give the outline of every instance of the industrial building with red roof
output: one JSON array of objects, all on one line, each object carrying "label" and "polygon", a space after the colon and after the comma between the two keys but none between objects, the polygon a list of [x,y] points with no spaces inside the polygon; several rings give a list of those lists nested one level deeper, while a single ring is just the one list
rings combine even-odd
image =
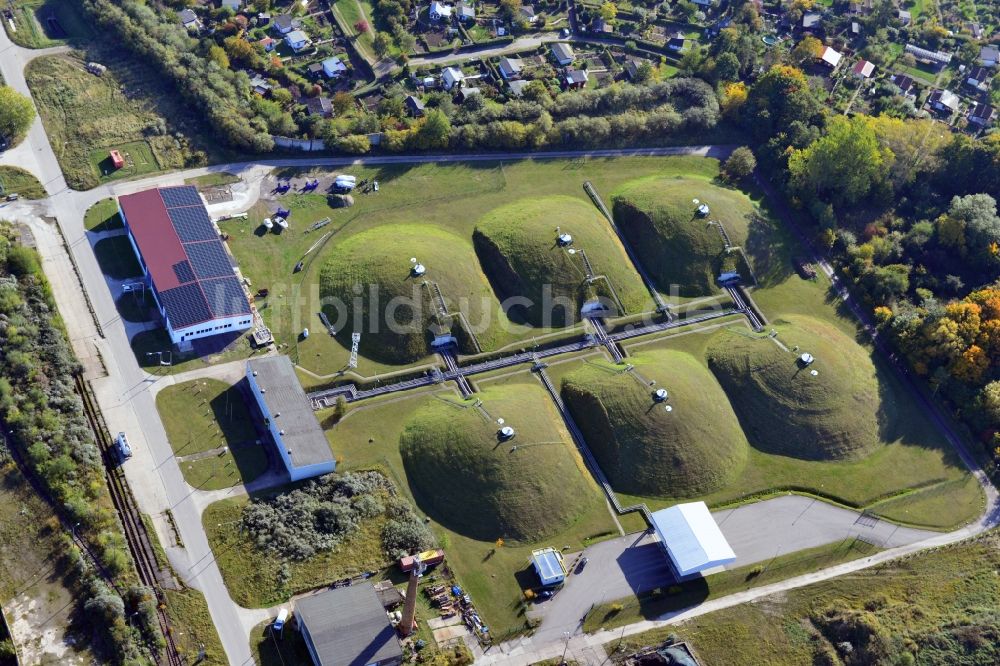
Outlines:
[{"label": "industrial building with red roof", "polygon": [[245,292],[235,272],[234,264],[209,216],[197,189],[191,185],[148,190],[118,198],[119,209],[130,241],[135,251],[172,342],[183,348],[193,340],[223,333],[231,333],[251,328],[254,315]]}]

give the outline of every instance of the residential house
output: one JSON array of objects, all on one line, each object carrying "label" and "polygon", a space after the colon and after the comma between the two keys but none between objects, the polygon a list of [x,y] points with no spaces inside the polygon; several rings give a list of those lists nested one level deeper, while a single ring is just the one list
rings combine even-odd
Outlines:
[{"label": "residential house", "polygon": [[862,79],[870,79],[875,70],[875,65],[869,61],[863,59],[856,63],[852,71],[855,76]]},{"label": "residential house", "polygon": [[460,87],[465,77],[465,75],[462,70],[455,67],[446,67],[442,74],[442,83],[445,90],[450,90],[456,86]]},{"label": "residential house", "polygon": [[566,66],[572,64],[575,59],[575,55],[571,46],[566,43],[554,43],[551,47],[551,52],[557,63],[562,66]]},{"label": "residential house", "polygon": [[408,95],[404,100],[404,106],[407,112],[410,116],[415,118],[423,116],[425,111],[425,105],[421,99],[412,95]]},{"label": "residential house", "polygon": [[717,0],[693,0],[694,4],[698,5],[702,7],[711,7],[717,5]]},{"label": "residential house", "polygon": [[352,666],[366,664],[370,666],[398,666],[403,663],[403,652],[395,629],[391,625],[385,609],[374,588],[369,582],[328,589],[316,594],[299,598],[294,604],[295,623],[309,655],[305,662],[321,666]]},{"label": "residential house", "polygon": [[331,99],[327,97],[317,96],[318,97],[307,98],[305,104],[307,111],[310,116],[319,116],[325,118],[329,118],[333,116],[333,108]]},{"label": "residential house", "polygon": [[949,116],[959,109],[959,97],[950,91],[941,89],[937,89],[932,92],[928,99],[928,106],[935,111]]},{"label": "residential house", "polygon": [[819,60],[824,65],[828,67],[832,70],[837,68],[843,57],[841,53],[826,45],[821,53]]},{"label": "residential house", "polygon": [[979,58],[980,64],[987,67],[996,67],[1000,61],[1000,47],[993,45],[989,45],[981,47]]},{"label": "residential house", "polygon": [[272,23],[272,27],[279,35],[286,35],[290,32],[301,29],[301,21],[289,14],[281,14],[273,18]]},{"label": "residential house", "polygon": [[459,3],[456,9],[458,20],[467,23],[475,22],[476,12],[473,6],[465,3]]},{"label": "residential house", "polygon": [[897,17],[900,22],[903,26],[907,26],[911,24],[912,20],[912,16],[910,11],[900,9],[898,12]]},{"label": "residential house", "polygon": [[435,21],[450,20],[452,16],[453,7],[437,0],[434,0],[430,6],[429,15],[430,19]]},{"label": "residential house", "polygon": [[979,40],[983,38],[984,32],[981,24],[974,22],[967,24],[971,34],[974,39]]},{"label": "residential house", "polygon": [[327,78],[336,78],[347,73],[348,70],[346,64],[339,57],[332,57],[323,60],[321,65],[323,72]]},{"label": "residential house", "polygon": [[678,52],[682,51],[685,45],[686,38],[684,33],[681,31],[676,31],[668,40],[666,44],[668,49],[674,52]]},{"label": "residential house", "polygon": [[980,101],[974,103],[968,111],[967,118],[969,122],[981,128],[985,128],[991,124],[996,114],[994,108],[985,102]]},{"label": "residential house", "polygon": [[531,82],[524,80],[514,80],[508,82],[510,93],[513,97],[522,97],[525,89]]},{"label": "residential house", "polygon": [[324,72],[323,63],[315,62],[310,64],[307,68],[307,73],[311,78],[315,78]]},{"label": "residential house", "polygon": [[537,21],[538,17],[532,5],[522,5],[519,11],[519,17],[523,20],[529,23],[533,23]]},{"label": "residential house", "polygon": [[624,72],[627,78],[631,81],[635,81],[637,80],[639,68],[643,62],[635,58],[628,58],[624,65]]},{"label": "residential house", "polygon": [[188,31],[195,32],[200,32],[202,25],[197,15],[190,9],[183,9],[178,15],[180,22]]},{"label": "residential house", "polygon": [[266,52],[270,53],[276,47],[277,43],[273,38],[269,37],[263,37],[258,43],[264,50]]},{"label": "residential house", "polygon": [[938,51],[933,51],[919,47],[908,43],[905,47],[905,52],[913,55],[915,59],[938,68],[944,67],[950,63],[952,58],[951,54]]},{"label": "residential house", "polygon": [[523,69],[523,61],[518,58],[504,57],[500,59],[498,68],[502,77],[506,80],[510,80],[518,77],[521,73]]},{"label": "residential house", "polygon": [[463,103],[472,97],[482,95],[480,88],[476,87],[471,87],[469,88],[461,88],[458,93],[459,102]]},{"label": "residential house", "polygon": [[860,36],[862,32],[861,24],[856,21],[852,21],[850,28],[851,35],[855,37]]},{"label": "residential house", "polygon": [[241,9],[243,4],[243,0],[221,0],[221,7],[229,9],[235,13]]},{"label": "residential house", "polygon": [[255,93],[263,97],[269,96],[274,86],[262,76],[260,74],[254,73],[250,81],[251,90]]},{"label": "residential house", "polygon": [[566,68],[564,74],[566,85],[568,89],[577,89],[585,87],[589,79],[589,76],[586,70]]},{"label": "residential house", "polygon": [[805,12],[802,17],[802,29],[806,31],[818,31],[822,29],[822,13],[809,11],[811,12]]},{"label": "residential house", "polygon": [[903,96],[911,98],[916,98],[916,90],[915,83],[912,77],[904,74],[895,74],[890,77],[890,82],[898,88]]},{"label": "residential house", "polygon": [[291,49],[297,53],[309,47],[312,44],[309,38],[302,30],[293,30],[285,35],[284,40]]},{"label": "residential house", "polygon": [[979,91],[987,91],[989,88],[990,70],[982,66],[970,68],[965,83],[968,86]]},{"label": "residential house", "polygon": [[613,34],[614,30],[613,25],[602,18],[596,18],[591,25],[591,32],[599,34]]},{"label": "residential house", "polygon": [[271,24],[271,14],[268,12],[260,12],[257,16],[258,23],[257,26],[262,27]]}]

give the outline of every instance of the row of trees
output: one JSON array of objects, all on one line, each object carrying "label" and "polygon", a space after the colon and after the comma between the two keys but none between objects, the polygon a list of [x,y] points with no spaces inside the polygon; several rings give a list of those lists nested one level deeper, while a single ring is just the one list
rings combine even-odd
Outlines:
[{"label": "row of trees", "polygon": [[[126,588],[136,577],[117,518],[111,509],[99,454],[72,379],[79,369],[58,321],[52,298],[34,251],[14,243],[15,232],[5,223],[0,223],[0,422],[9,433],[8,440],[56,506],[65,521],[76,526],[74,531],[85,538],[102,571],[97,571],[66,535],[65,550],[73,583],[80,592],[81,607],[95,632],[97,650],[111,663],[128,663],[141,657],[140,633],[127,624],[124,608],[136,608],[136,600],[125,600],[106,582],[106,577]],[[155,621],[145,636],[155,644],[163,640]],[[88,612],[99,607],[107,611],[99,615]]]}]

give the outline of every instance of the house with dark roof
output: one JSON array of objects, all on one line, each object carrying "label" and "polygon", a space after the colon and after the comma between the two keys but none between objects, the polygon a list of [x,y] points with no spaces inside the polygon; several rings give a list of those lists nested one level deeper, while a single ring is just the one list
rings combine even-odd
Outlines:
[{"label": "house with dark roof", "polygon": [[968,73],[965,81],[965,85],[979,91],[987,91],[989,88],[989,82],[991,78],[990,71],[987,67],[980,66],[971,68]]},{"label": "house with dark roof", "polygon": [[856,63],[851,72],[858,78],[867,79],[871,78],[875,70],[875,66],[872,62],[862,59]]},{"label": "house with dark roof", "polygon": [[250,359],[246,366],[246,376],[249,388],[282,462],[292,482],[335,472],[336,462],[322,428],[317,420],[311,404],[298,379],[293,365],[287,355]]},{"label": "house with dark roof", "polygon": [[293,31],[301,28],[301,21],[289,14],[280,14],[280,15],[273,17],[271,25],[274,30],[281,35],[285,35]]},{"label": "house with dark roof", "polygon": [[144,280],[162,318],[171,341],[180,348],[189,348],[191,340],[249,329],[253,323],[253,313],[243,286],[235,273],[235,266],[216,229],[195,186],[177,186],[149,190],[118,197],[118,205],[127,235],[144,273]]},{"label": "house with dark roof", "polygon": [[510,80],[519,76],[523,69],[523,61],[519,58],[502,57],[499,62],[498,68],[501,75],[505,80]]},{"label": "house with dark roof", "polygon": [[328,590],[298,599],[294,606],[294,615],[314,666],[396,666],[402,663],[403,653],[394,628],[390,625],[387,614],[373,586],[366,583]]},{"label": "house with dark roof", "polygon": [[666,45],[669,50],[676,52],[682,51],[685,45],[686,37],[682,31],[676,31],[667,41]]},{"label": "house with dark roof", "polygon": [[404,100],[404,106],[407,112],[410,116],[415,118],[423,116],[425,111],[425,104],[421,99],[413,95],[408,95]]},{"label": "house with dark roof", "polygon": [[988,127],[993,121],[996,115],[994,108],[985,102],[980,101],[974,103],[968,111],[967,118],[969,122],[982,128]]},{"label": "house with dark roof", "polygon": [[177,14],[181,23],[186,29],[192,32],[200,32],[202,25],[197,15],[190,9],[184,9]]},{"label": "house with dark roof", "polygon": [[333,116],[333,108],[331,99],[323,96],[316,96],[318,97],[306,98],[305,105],[307,111],[310,116],[319,116],[323,118],[329,118]]},{"label": "house with dark roof", "polygon": [[914,98],[916,95],[916,88],[914,79],[908,75],[896,73],[890,77],[890,82],[898,88],[903,96]]},{"label": "house with dark roof", "polygon": [[568,89],[577,89],[585,87],[589,79],[588,71],[581,69],[566,68],[564,72],[565,81]]}]

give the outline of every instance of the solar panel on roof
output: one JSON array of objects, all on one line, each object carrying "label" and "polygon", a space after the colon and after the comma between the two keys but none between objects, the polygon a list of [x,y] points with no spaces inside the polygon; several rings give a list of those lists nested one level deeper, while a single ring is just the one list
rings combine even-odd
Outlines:
[{"label": "solar panel on roof", "polygon": [[179,186],[181,187],[163,188],[159,190],[162,199],[167,209],[180,206],[197,206],[202,205],[202,201],[195,186]]},{"label": "solar panel on roof", "polygon": [[244,314],[250,314],[250,307],[243,289],[236,276],[201,281],[200,283],[214,318]]},{"label": "solar panel on roof", "polygon": [[217,241],[184,244],[184,248],[193,268],[199,279],[228,276],[233,274],[233,266],[221,242]]},{"label": "solar panel on roof", "polygon": [[167,212],[182,243],[186,242],[210,240],[217,239],[217,234],[203,206],[192,207],[170,208]]},{"label": "solar panel on roof", "polygon": [[212,319],[208,305],[198,283],[189,283],[160,293],[161,300],[167,312],[167,316],[174,328],[181,328]]},{"label": "solar panel on roof", "polygon": [[184,283],[190,282],[195,280],[195,276],[190,263],[186,260],[173,264],[172,268],[179,282]]}]

